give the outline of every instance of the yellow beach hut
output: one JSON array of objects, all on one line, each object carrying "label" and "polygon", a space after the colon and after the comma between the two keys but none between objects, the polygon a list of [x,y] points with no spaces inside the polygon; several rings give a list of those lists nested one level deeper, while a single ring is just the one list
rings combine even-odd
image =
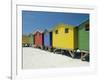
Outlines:
[{"label": "yellow beach hut", "polygon": [[52,37],[53,41],[52,43],[53,47],[54,48],[67,49],[73,49],[71,50],[77,49],[78,45],[78,31],[77,30],[78,28],[74,26],[67,24],[58,24],[53,30],[52,32],[53,36],[52,35],[53,39]]}]

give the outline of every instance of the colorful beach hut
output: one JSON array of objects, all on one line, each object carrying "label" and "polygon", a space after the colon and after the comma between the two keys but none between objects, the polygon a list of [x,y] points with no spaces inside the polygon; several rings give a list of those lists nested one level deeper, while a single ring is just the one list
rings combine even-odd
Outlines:
[{"label": "colorful beach hut", "polygon": [[29,42],[31,47],[33,47],[34,43],[34,36],[31,32],[29,35]]},{"label": "colorful beach hut", "polygon": [[86,20],[86,21],[82,23],[79,25],[78,34],[78,46],[80,50],[90,51],[89,50],[89,28],[90,28],[89,24],[89,20]]},{"label": "colorful beach hut", "polygon": [[47,30],[45,30],[44,33],[44,48],[47,49],[51,51],[52,47],[52,32],[51,32]]},{"label": "colorful beach hut", "polygon": [[78,34],[77,27],[67,24],[58,24],[53,30],[53,47],[55,48],[68,49],[73,49],[71,50],[77,49],[78,45],[77,39],[78,41],[78,35],[77,37]]},{"label": "colorful beach hut", "polygon": [[78,47],[81,53],[81,60],[85,60],[86,58],[87,56],[89,60],[89,34],[90,30],[89,27],[90,29],[89,20],[87,20],[85,21],[79,25],[78,32]]},{"label": "colorful beach hut", "polygon": [[34,47],[40,48],[43,49],[44,39],[43,32],[41,31],[36,31],[34,34]]},{"label": "colorful beach hut", "polygon": [[25,47],[29,47],[30,46],[29,37],[28,35],[22,35],[22,46]]}]

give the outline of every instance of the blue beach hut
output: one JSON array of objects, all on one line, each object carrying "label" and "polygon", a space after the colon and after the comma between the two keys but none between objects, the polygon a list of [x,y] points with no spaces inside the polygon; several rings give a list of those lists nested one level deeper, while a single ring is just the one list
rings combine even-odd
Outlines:
[{"label": "blue beach hut", "polygon": [[52,32],[51,32],[47,30],[45,30],[44,33],[44,46],[45,50],[47,50],[51,51],[52,47]]}]

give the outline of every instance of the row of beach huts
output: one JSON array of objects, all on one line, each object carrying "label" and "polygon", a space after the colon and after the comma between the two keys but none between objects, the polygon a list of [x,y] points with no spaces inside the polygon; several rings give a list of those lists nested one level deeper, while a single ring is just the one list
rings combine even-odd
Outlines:
[{"label": "row of beach huts", "polygon": [[22,38],[22,46],[24,47],[26,46],[38,48],[45,50],[52,51],[55,53],[59,51],[61,53],[65,51],[68,51],[71,57],[74,58],[75,54],[77,53],[81,53],[81,57],[80,55],[81,60],[85,60],[85,57],[89,56],[89,20],[87,20],[82,23],[78,25],[80,26],[75,26],[67,24],[63,24],[63,23],[56,25],[52,30],[36,31],[35,32],[30,34],[27,36],[28,35],[23,35]]}]

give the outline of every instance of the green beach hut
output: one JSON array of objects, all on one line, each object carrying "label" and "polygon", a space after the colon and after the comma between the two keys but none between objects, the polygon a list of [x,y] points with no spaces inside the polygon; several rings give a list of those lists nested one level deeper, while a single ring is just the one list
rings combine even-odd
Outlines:
[{"label": "green beach hut", "polygon": [[89,20],[87,20],[85,21],[79,25],[78,32],[78,47],[80,50],[89,51],[89,35],[90,29],[88,28],[90,28],[89,24]]},{"label": "green beach hut", "polygon": [[33,47],[34,43],[34,36],[31,32],[31,34],[29,34],[29,39],[30,47]]}]

